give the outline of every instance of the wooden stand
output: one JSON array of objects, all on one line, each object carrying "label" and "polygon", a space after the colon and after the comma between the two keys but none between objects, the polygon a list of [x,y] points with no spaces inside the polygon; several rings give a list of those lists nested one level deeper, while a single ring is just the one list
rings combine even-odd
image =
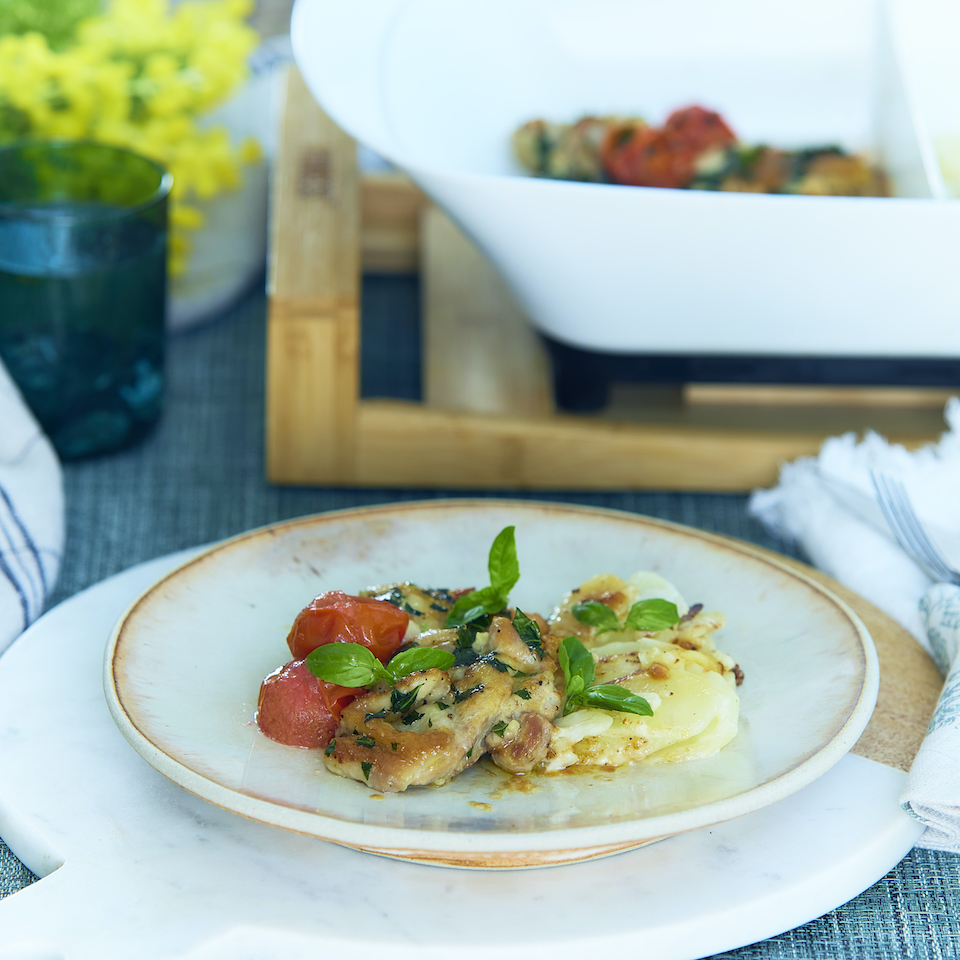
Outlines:
[{"label": "wooden stand", "polygon": [[[816,453],[826,436],[870,428],[913,448],[940,434],[946,391],[829,389],[703,385],[678,388],[625,387],[616,391],[610,407],[597,418],[554,413],[548,362],[537,336],[496,272],[451,223],[402,177],[358,178],[354,144],[315,104],[296,71],[291,71],[273,192],[267,350],[267,474],[279,484],[520,489],[640,489],[742,491],[774,483],[782,462]],[[359,399],[359,285],[361,268],[411,270],[419,265],[423,277],[425,403]]]}]

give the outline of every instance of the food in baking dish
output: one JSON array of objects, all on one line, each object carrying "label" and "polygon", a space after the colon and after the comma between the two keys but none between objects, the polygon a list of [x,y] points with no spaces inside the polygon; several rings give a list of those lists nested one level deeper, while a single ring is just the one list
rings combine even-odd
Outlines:
[{"label": "food in baking dish", "polygon": [[737,735],[739,708],[736,688],[744,676],[732,659],[717,649],[713,635],[724,623],[721,615],[687,605],[674,586],[656,573],[638,573],[626,580],[610,574],[593,577],[568,594],[548,618],[506,604],[519,575],[512,526],[495,539],[489,560],[490,585],[479,590],[435,590],[400,582],[372,588],[355,597],[336,592],[317,597],[299,614],[287,639],[295,660],[268,676],[261,687],[258,721],[264,734],[285,744],[321,749],[326,769],[382,792],[401,792],[412,786],[442,785],[485,756],[507,773],[554,772],[585,765],[607,766],[698,759],[714,754]]},{"label": "food in baking dish", "polygon": [[572,124],[555,123],[537,118],[521,126],[512,137],[515,155],[524,168],[535,175],[559,179],[641,186],[761,193],[838,196],[885,196],[888,192],[885,176],[863,158],[831,145],[790,151],[766,145],[742,144],[725,120],[717,113],[696,105],[673,112],[661,127],[651,126],[639,117],[585,117]]}]

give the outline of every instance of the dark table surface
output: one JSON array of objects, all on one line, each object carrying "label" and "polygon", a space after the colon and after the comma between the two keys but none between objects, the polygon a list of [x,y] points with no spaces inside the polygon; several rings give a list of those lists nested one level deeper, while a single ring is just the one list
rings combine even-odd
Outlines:
[{"label": "dark table surface", "polygon": [[[68,532],[62,569],[50,606],[134,564],[187,547],[211,542],[253,527],[300,515],[368,504],[463,495],[523,497],[601,506],[651,515],[734,536],[797,556],[790,546],[774,539],[746,511],[746,496],[658,492],[567,492],[461,491],[277,487],[264,480],[264,374],[265,298],[256,290],[219,318],[193,331],[173,337],[168,346],[166,411],[156,432],[137,447],[115,455],[64,465]],[[759,944],[722,955],[740,960],[776,958],[918,958],[936,960],[960,956],[960,856],[914,849],[893,871],[851,902],[810,923]],[[419,294],[415,278],[382,276],[365,278],[362,380],[365,395],[419,398]],[[37,880],[0,840],[0,898]]]}]

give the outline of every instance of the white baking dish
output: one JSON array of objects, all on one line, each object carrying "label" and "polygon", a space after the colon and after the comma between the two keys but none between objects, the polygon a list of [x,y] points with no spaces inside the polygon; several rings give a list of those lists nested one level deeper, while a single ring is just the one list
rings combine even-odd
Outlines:
[{"label": "white baking dish", "polygon": [[[351,134],[404,169],[453,216],[498,266],[540,329],[564,343],[602,351],[655,354],[960,357],[955,273],[960,262],[960,207],[945,198],[944,187],[905,72],[897,17],[875,0],[369,0],[346,4],[332,0],[297,0],[291,29],[297,63],[317,101]],[[569,122],[586,113],[640,113],[656,124],[672,109],[694,102],[720,110],[743,140],[792,147],[832,143],[871,154],[890,174],[895,197],[883,199],[744,195],[552,181],[523,176],[510,155],[510,134],[517,125],[534,116]]]}]

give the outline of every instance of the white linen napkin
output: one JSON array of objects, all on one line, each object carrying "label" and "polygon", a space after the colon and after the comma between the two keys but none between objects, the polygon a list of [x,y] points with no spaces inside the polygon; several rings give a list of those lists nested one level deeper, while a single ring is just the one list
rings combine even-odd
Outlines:
[{"label": "white linen napkin", "polygon": [[853,433],[827,440],[819,454],[783,466],[777,487],[753,493],[748,510],[774,532],[801,545],[813,564],[868,599],[906,627],[932,655],[947,679],[927,734],[912,767],[900,802],[906,811],[928,826],[918,846],[960,852],[960,587],[933,583],[897,544],[877,504],[870,477],[872,468],[902,480],[920,519],[956,569],[960,569],[960,398],[951,398],[944,413],[949,428],[938,443],[912,452],[871,432],[860,443]]},{"label": "white linen napkin", "polygon": [[62,553],[64,534],[64,508],[61,467],[52,446],[29,411],[4,366],[0,362],[0,654],[43,610],[45,600],[55,582]]}]

